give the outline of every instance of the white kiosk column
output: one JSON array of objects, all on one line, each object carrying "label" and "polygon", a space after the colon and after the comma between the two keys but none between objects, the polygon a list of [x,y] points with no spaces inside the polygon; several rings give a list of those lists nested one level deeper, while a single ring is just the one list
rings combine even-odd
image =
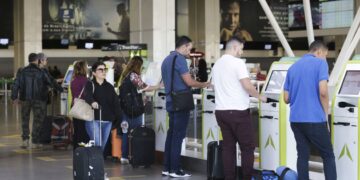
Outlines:
[{"label": "white kiosk column", "polygon": [[28,64],[28,55],[33,52],[37,53],[42,51],[42,0],[14,0],[14,74],[16,73],[18,68]]},{"label": "white kiosk column", "polygon": [[175,49],[175,0],[131,0],[130,5],[130,43],[146,43],[148,46],[148,59],[151,61],[162,62],[165,57],[169,54],[169,52]]},{"label": "white kiosk column", "polygon": [[[130,43],[143,43],[147,44],[148,50],[148,60],[159,63],[161,64],[164,59],[171,51],[175,50],[175,0],[131,0],[130,5]],[[166,134],[168,127],[165,105],[165,97],[164,90],[160,89],[154,93],[154,129],[156,133],[156,151],[164,151],[164,147],[166,138]],[[159,71],[161,66],[157,66]]]}]

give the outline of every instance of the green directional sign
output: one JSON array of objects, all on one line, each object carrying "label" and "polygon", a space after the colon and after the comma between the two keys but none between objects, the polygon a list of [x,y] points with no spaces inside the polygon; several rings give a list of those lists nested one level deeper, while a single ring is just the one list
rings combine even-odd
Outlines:
[{"label": "green directional sign", "polygon": [[351,154],[347,145],[348,144],[345,144],[342,149],[340,155],[338,159],[340,159],[346,154],[347,157],[352,161],[353,161]]},{"label": "green directional sign", "polygon": [[210,128],[207,135],[207,139],[206,137],[207,141],[211,136],[212,140],[215,140],[215,138],[211,128]]},{"label": "green directional sign", "polygon": [[276,150],[273,140],[270,134],[266,142],[265,147],[266,149],[270,144],[272,146],[274,150]]},{"label": "green directional sign", "polygon": [[160,131],[164,133],[165,133],[165,131],[161,122],[158,127],[157,132],[161,132]]}]

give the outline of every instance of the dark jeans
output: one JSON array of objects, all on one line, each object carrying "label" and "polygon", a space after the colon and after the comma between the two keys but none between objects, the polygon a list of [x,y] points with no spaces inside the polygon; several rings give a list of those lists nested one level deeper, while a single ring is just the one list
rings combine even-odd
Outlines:
[{"label": "dark jeans", "polygon": [[127,133],[123,133],[122,138],[122,158],[124,158],[128,159],[129,144],[128,139],[128,134],[132,131],[130,130],[137,128],[135,127],[140,127],[142,124],[142,119],[143,115],[141,115],[137,117],[131,118],[124,113],[123,116],[123,121],[127,121],[129,126],[128,125],[128,129]]},{"label": "dark jeans", "polygon": [[22,125],[22,139],[24,140],[29,139],[30,132],[29,123],[30,119],[30,115],[31,109],[33,112],[33,120],[32,131],[31,135],[33,144],[34,143],[39,143],[40,139],[42,125],[46,115],[46,110],[47,106],[46,105],[46,101],[32,100],[28,101],[24,101],[21,103]]},{"label": "dark jeans", "polygon": [[330,135],[326,123],[291,123],[291,127],[294,133],[297,145],[297,149],[298,155],[297,162],[298,180],[309,180],[309,163],[308,163],[310,155],[310,143],[314,145],[319,151],[323,160],[325,177],[326,180],[336,180],[337,178],[334,153],[333,152],[333,148],[330,139]]},{"label": "dark jeans", "polygon": [[188,124],[190,113],[189,111],[182,111],[178,112],[168,112],[169,118],[169,128],[167,132],[167,135],[165,145],[165,150],[164,155],[165,153],[164,162],[164,171],[176,172],[177,171],[181,168],[180,166],[181,148],[183,140],[185,137],[186,133],[186,129]]},{"label": "dark jeans", "polygon": [[85,123],[86,121],[73,118],[73,126],[74,130],[73,139],[73,147],[74,151],[78,146],[79,148],[79,143],[83,142],[84,143],[88,143],[89,139],[89,137],[85,128]]},{"label": "dark jeans", "polygon": [[255,138],[253,126],[253,123],[250,117],[250,110],[239,111],[241,110],[216,110],[215,113],[218,125],[220,126],[223,138],[223,150],[222,152],[224,168],[225,180],[236,180],[236,143],[238,142],[240,146],[241,154],[241,164],[243,176],[243,180],[250,180],[252,176],[253,170],[254,158],[255,142]]}]

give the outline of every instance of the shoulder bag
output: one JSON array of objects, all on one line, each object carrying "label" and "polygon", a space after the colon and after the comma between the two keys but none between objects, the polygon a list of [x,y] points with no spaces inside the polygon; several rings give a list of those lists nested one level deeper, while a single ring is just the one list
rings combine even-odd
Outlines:
[{"label": "shoulder bag", "polygon": [[[93,121],[94,119],[94,111],[90,105],[84,100],[80,98],[85,88],[85,86],[84,86],[80,94],[77,98],[74,98],[74,103],[69,112],[69,115],[73,117],[74,118],[86,121]],[[93,88],[93,94],[95,89],[95,88],[93,83],[92,82]]]},{"label": "shoulder bag", "polygon": [[172,110],[175,111],[186,111],[194,109],[194,102],[193,95],[191,91],[187,89],[188,90],[179,91],[175,92],[173,88],[174,78],[175,64],[177,56],[176,54],[173,60],[171,79],[171,87],[170,91],[172,100]]}]

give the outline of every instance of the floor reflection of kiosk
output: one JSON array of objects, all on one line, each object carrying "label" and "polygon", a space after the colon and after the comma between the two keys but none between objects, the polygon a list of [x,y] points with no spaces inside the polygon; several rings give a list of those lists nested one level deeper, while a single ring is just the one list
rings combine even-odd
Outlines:
[{"label": "floor reflection of kiosk", "polygon": [[359,123],[360,119],[358,114],[360,105],[360,58],[355,57],[353,61],[349,61],[339,82],[339,86],[333,99],[332,110],[332,138],[334,149],[335,158],[338,177],[342,179],[360,180],[359,171],[360,173],[359,154],[360,147],[359,138],[360,134],[359,127]]},{"label": "floor reflection of kiosk", "polygon": [[289,114],[290,108],[283,100],[282,91],[288,68],[299,58],[283,58],[278,62],[274,62],[271,67],[265,85],[262,90],[262,92],[268,99],[268,103],[260,103],[259,131],[260,167],[263,169],[276,170],[276,168],[282,165],[288,166],[292,169],[296,169],[296,161],[297,157],[296,144],[291,127],[290,129]]}]

